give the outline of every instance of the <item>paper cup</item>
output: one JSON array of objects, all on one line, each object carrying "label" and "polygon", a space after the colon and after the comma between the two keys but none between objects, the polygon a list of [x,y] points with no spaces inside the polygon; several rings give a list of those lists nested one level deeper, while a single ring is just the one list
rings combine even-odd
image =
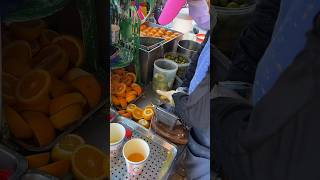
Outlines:
[{"label": "paper cup", "polygon": [[110,123],[110,153],[111,157],[114,157],[118,155],[118,151],[119,152],[125,137],[126,130],[121,124],[117,123]]},{"label": "paper cup", "polygon": [[[141,174],[146,161],[147,160],[150,153],[150,149],[148,143],[141,139],[137,138],[133,139],[132,139],[125,143],[124,147],[123,148],[123,155],[125,159],[126,162],[127,172],[132,175],[137,175]],[[142,155],[144,158],[139,161],[133,161],[128,157],[136,153]]]}]

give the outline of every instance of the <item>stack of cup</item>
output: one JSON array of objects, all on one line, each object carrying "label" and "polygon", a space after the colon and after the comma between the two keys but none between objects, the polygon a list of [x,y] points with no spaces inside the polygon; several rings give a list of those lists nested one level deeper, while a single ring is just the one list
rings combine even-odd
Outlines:
[{"label": "stack of cup", "polygon": [[126,131],[124,127],[121,124],[117,123],[110,123],[110,157],[117,157],[119,152],[121,148],[125,137]]}]

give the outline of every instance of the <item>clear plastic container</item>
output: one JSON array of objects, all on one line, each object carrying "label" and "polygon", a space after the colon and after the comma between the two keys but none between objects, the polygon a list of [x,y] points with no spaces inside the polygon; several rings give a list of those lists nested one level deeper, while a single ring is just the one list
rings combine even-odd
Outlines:
[{"label": "clear plastic container", "polygon": [[173,61],[164,59],[159,59],[154,62],[153,82],[152,83],[153,89],[154,91],[159,90],[167,91],[171,89],[178,69],[178,64]]}]

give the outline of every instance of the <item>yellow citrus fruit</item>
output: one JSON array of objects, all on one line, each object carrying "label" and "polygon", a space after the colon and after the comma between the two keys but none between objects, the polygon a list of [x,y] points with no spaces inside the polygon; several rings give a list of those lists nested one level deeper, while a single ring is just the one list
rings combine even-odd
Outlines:
[{"label": "yellow citrus fruit", "polygon": [[60,160],[62,161],[57,161],[42,167],[38,168],[39,170],[47,173],[54,176],[61,178],[68,174],[68,173],[70,169],[70,162],[67,160]]},{"label": "yellow citrus fruit", "polygon": [[102,96],[102,90],[101,86],[95,77],[90,75],[91,76],[82,76],[76,79],[71,82],[72,86],[74,87],[84,95],[87,99],[88,103],[90,107],[91,108],[95,107],[100,101],[100,100]]},{"label": "yellow citrus fruit", "polygon": [[150,121],[154,115],[154,113],[153,109],[149,108],[145,108],[143,112],[143,118],[146,120]]},{"label": "yellow citrus fruit", "polygon": [[49,95],[49,91],[51,86],[51,77],[48,71],[38,69],[31,71],[22,77],[19,81],[16,90],[16,96],[18,100],[19,101],[25,104],[27,104],[31,105],[39,103],[39,101],[43,101],[44,99],[48,99]]},{"label": "yellow citrus fruit", "polygon": [[54,147],[51,152],[51,157],[53,161],[66,160],[71,160],[71,156],[74,150],[81,145],[85,143],[84,139],[81,137],[77,135],[73,134],[69,134],[65,136],[54,146]]},{"label": "yellow citrus fruit", "polygon": [[72,167],[72,171],[76,178],[80,180],[87,180],[92,179],[99,180],[106,179],[109,169],[107,169],[107,158],[106,153],[98,149],[93,146],[85,144],[80,146],[76,149],[72,155],[71,159]]},{"label": "yellow citrus fruit", "polygon": [[139,108],[135,108],[132,113],[132,115],[135,120],[138,120],[143,119],[143,110]]},{"label": "yellow citrus fruit", "polygon": [[91,75],[91,74],[79,68],[73,68],[67,72],[63,78],[64,81],[69,82],[70,82],[82,76]]},{"label": "yellow citrus fruit", "polygon": [[28,122],[39,145],[42,146],[48,145],[49,144],[55,139],[56,135],[55,130],[53,126],[50,121],[46,115],[40,112],[39,112],[26,111],[22,113],[22,117]]},{"label": "yellow citrus fruit", "polygon": [[40,52],[33,58],[32,63],[36,68],[40,68],[46,70],[56,77],[61,77],[66,72],[69,65],[69,60],[67,55],[65,51],[58,46],[56,45],[50,45],[40,50]]},{"label": "yellow citrus fruit", "polygon": [[9,28],[14,33],[16,37],[23,40],[32,41],[38,38],[43,30],[47,27],[47,24],[42,20],[31,20],[33,21],[21,22],[16,22],[11,24]]},{"label": "yellow citrus fruit", "polygon": [[5,106],[4,110],[7,123],[11,133],[17,138],[24,139],[28,139],[32,137],[33,135],[32,129],[31,129],[29,125],[15,110],[8,106]]},{"label": "yellow citrus fruit", "polygon": [[81,40],[75,37],[66,35],[61,36],[57,37],[51,42],[58,45],[67,52],[70,62],[76,67],[78,67],[82,65],[84,61],[85,57],[85,52],[83,44]]},{"label": "yellow citrus fruit", "polygon": [[70,125],[81,118],[82,116],[82,108],[80,104],[73,104],[69,106],[50,116],[50,119],[54,127],[59,130],[63,130]]},{"label": "yellow citrus fruit", "polygon": [[65,94],[70,93],[74,91],[74,88],[69,84],[63,81],[59,80],[55,78],[52,78],[52,87],[50,93],[50,94],[52,98],[56,98]]},{"label": "yellow citrus fruit", "polygon": [[87,102],[84,96],[79,93],[75,92],[76,93],[69,93],[58,97],[53,99],[50,104],[49,107],[49,111],[51,115],[52,115],[60,111],[66,107],[73,104],[80,104],[82,108],[86,103]]},{"label": "yellow citrus fruit", "polygon": [[7,73],[3,72],[2,75],[2,95],[6,104],[10,105],[14,105],[16,103],[16,99],[15,92],[18,81],[18,79],[11,75]]},{"label": "yellow citrus fruit", "polygon": [[134,104],[130,104],[128,105],[126,110],[129,112],[133,113],[134,109],[135,109],[138,107]]},{"label": "yellow citrus fruit", "polygon": [[28,168],[31,169],[38,168],[44,166],[48,164],[50,159],[50,153],[48,152],[44,152],[46,153],[42,153],[26,156],[26,158],[28,162]]}]

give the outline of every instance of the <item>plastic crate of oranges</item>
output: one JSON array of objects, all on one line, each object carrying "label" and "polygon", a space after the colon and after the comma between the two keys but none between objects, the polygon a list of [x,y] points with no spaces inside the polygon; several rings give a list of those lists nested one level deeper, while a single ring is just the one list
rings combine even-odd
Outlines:
[{"label": "plastic crate of oranges", "polygon": [[168,29],[161,27],[152,27],[145,24],[142,24],[140,28],[140,36],[145,37],[149,37],[162,38],[166,40],[167,42],[171,40],[176,38],[181,35],[181,33],[168,30]]}]

